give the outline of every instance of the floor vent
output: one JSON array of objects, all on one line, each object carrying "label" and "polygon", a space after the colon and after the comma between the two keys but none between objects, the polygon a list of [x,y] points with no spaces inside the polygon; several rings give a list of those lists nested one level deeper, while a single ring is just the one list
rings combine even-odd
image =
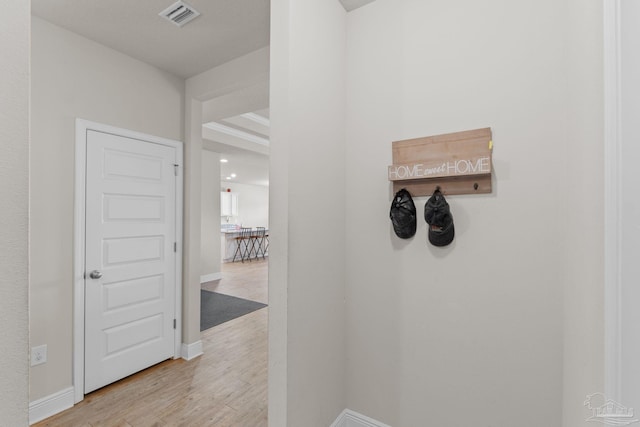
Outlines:
[{"label": "floor vent", "polygon": [[187,4],[182,1],[178,1],[159,13],[159,17],[160,16],[168,20],[177,26],[181,27],[187,23],[191,21],[201,14],[191,6]]}]

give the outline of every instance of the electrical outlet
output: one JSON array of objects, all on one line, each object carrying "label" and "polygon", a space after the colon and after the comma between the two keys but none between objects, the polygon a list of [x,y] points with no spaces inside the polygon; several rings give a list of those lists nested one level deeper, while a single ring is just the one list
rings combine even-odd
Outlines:
[{"label": "electrical outlet", "polygon": [[47,361],[47,345],[39,345],[41,346],[32,347],[31,354],[31,366],[41,365]]}]

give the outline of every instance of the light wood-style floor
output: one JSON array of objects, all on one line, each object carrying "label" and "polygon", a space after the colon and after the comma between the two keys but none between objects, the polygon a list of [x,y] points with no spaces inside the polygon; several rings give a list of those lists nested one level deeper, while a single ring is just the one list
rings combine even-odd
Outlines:
[{"label": "light wood-style floor", "polygon": [[[84,400],[74,407],[36,424],[37,427],[154,427],[177,426],[254,427],[267,426],[267,307],[202,332],[204,355],[188,362],[181,359],[164,362],[85,396]],[[267,303],[267,260],[253,261],[249,263],[223,263],[223,280],[204,284],[201,288],[239,297]]]}]

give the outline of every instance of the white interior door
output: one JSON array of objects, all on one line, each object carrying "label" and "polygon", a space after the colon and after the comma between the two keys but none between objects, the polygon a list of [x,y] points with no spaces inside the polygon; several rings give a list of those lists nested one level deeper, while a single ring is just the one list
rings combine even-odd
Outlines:
[{"label": "white interior door", "polygon": [[84,394],[174,356],[176,280],[176,182],[175,169],[177,150],[173,147],[88,129],[86,146],[85,243],[85,351]]}]

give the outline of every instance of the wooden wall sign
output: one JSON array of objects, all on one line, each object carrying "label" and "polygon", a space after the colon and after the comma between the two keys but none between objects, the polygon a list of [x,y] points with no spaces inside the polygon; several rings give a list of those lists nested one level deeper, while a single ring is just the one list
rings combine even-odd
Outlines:
[{"label": "wooden wall sign", "polygon": [[474,130],[392,142],[392,150],[393,164],[388,169],[388,179],[393,182],[394,193],[405,187],[414,197],[431,195],[438,186],[445,195],[487,193],[492,191],[491,183],[492,163],[492,133],[490,128]]}]

